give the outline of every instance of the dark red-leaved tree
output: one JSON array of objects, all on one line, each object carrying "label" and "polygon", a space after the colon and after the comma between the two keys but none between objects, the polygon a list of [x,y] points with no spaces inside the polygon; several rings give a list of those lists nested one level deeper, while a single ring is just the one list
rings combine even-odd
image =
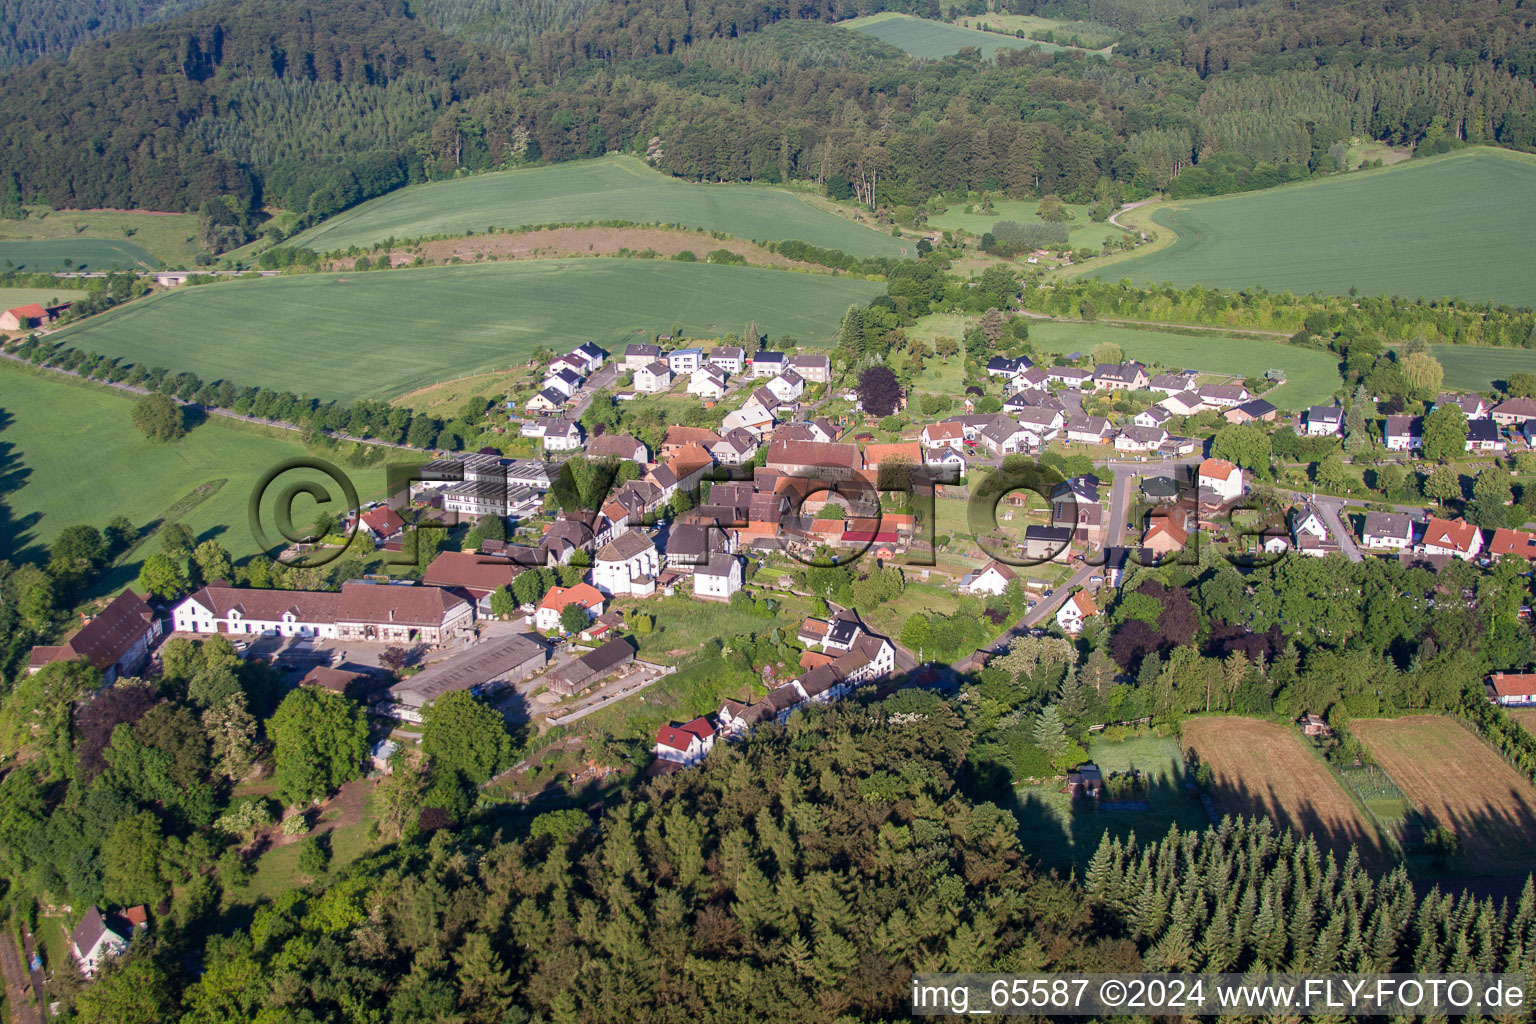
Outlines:
[{"label": "dark red-leaved tree", "polygon": [[872,416],[881,417],[892,415],[899,408],[902,395],[895,373],[888,366],[878,365],[863,370],[860,374],[857,387],[859,401],[864,411]]}]

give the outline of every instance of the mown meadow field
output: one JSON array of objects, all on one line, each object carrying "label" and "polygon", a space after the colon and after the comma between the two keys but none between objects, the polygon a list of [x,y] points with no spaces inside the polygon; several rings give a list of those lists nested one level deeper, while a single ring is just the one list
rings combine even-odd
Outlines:
[{"label": "mown meadow field", "polygon": [[1238,289],[1259,286],[1278,292],[1345,294],[1353,287],[1361,293],[1432,299],[1450,297],[1522,305],[1536,304],[1536,274],[1531,274],[1527,240],[1536,229],[1536,209],[1528,200],[1536,189],[1536,158],[1504,151],[1478,148],[1445,156],[1251,193],[1170,204],[1151,214],[1155,224],[1179,237],[1165,248],[1087,272],[1103,279]]},{"label": "mown meadow field", "polygon": [[542,345],[562,351],[590,339],[610,351],[676,329],[699,338],[739,331],[751,320],[772,340],[789,334],[802,344],[830,343],[849,304],[865,304],[885,287],[877,282],[748,267],[631,259],[529,261],[357,273],[330,273],[182,287],[125,306],[55,335],[63,343],[140,364],[189,371],[203,378],[288,390],[330,400],[387,399],[434,383],[522,363]]},{"label": "mown meadow field", "polygon": [[1270,369],[1284,369],[1287,382],[1264,397],[1281,409],[1294,410],[1329,402],[1334,391],[1342,385],[1337,359],[1333,354],[1255,338],[1236,339],[1213,333],[1201,336],[1092,324],[1030,323],[1030,341],[1038,351],[1056,353],[1091,352],[1095,345],[1107,341],[1120,345],[1128,358],[1176,369],[1189,368],[1209,372],[1261,377]]},{"label": "mown meadow field", "polygon": [[939,58],[958,53],[963,47],[977,47],[985,59],[990,60],[1000,48],[1016,49],[1037,48],[1047,52],[1061,51],[1068,47],[1009,36],[1001,33],[985,32],[904,14],[887,11],[838,23],[843,27],[877,38],[919,58]]},{"label": "mown meadow field", "polygon": [[[255,485],[271,467],[307,453],[299,443],[209,418],[178,441],[160,445],[147,440],[131,423],[134,398],[35,374],[0,360],[0,488],[11,513],[7,529],[0,532],[0,557],[13,561],[38,555],[63,529],[80,523],[103,527],[116,515],[125,515],[139,529],[175,520],[187,524],[200,539],[216,539],[238,559],[257,553],[257,543],[249,527],[249,504]],[[131,583],[144,557],[159,550],[158,540],[150,535],[102,581],[102,587]],[[384,471],[377,468],[350,473],[363,501],[383,489]],[[313,517],[313,505],[294,510],[297,523]]]},{"label": "mown meadow field", "polygon": [[662,223],[721,232],[747,240],[774,241],[793,239],[862,256],[901,255],[910,248],[901,240],[812,206],[789,191],[756,185],[720,185],[691,183],[663,175],[633,157],[607,157],[601,159],[498,172],[403,188],[348,210],[295,237],[290,243],[328,252],[353,247],[366,248],[391,237],[403,239],[544,225],[615,220],[637,223]]}]

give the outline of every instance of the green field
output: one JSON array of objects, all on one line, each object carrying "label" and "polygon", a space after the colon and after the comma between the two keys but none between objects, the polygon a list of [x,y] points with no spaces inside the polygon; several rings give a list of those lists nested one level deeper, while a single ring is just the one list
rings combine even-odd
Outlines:
[{"label": "green field", "polygon": [[1500,348],[1454,345],[1434,345],[1432,349],[1433,354],[1441,363],[1445,371],[1444,383],[1447,388],[1466,391],[1485,391],[1494,387],[1494,382],[1507,380],[1509,374],[1516,372],[1536,372],[1536,351],[1524,349]]},{"label": "green field", "polygon": [[[961,230],[978,237],[991,230],[998,221],[1009,220],[1022,223],[1043,223],[1037,212],[1037,202],[1032,200],[994,200],[991,213],[965,212],[967,204],[956,204],[941,214],[931,215],[926,223],[928,227],[941,230]],[[1095,223],[1089,218],[1090,207],[1085,205],[1067,205],[1067,209],[1073,213],[1073,219],[1064,223],[1069,232],[1068,243],[1073,248],[1099,248],[1107,237],[1118,238],[1123,232],[1108,223]],[[981,204],[976,202],[969,205],[978,210]]]},{"label": "green field", "polygon": [[[162,446],[149,442],[131,425],[132,398],[34,375],[0,359],[0,487],[12,514],[8,529],[0,532],[0,557],[15,561],[36,556],[62,529],[82,522],[101,527],[119,513],[142,529],[172,514],[204,539],[216,538],[238,559],[257,553],[249,524],[249,502],[256,483],[269,468],[305,453],[301,445],[211,420],[196,427],[180,441]],[[153,538],[139,547],[107,581],[119,586],[131,581],[143,556],[159,549]],[[353,482],[363,500],[383,490],[383,469],[353,472]],[[313,506],[296,502],[295,521],[303,524],[313,517]],[[202,489],[205,496],[200,502],[190,497]]]},{"label": "green field", "polygon": [[793,239],[862,256],[903,254],[908,250],[901,240],[813,207],[788,191],[761,186],[696,184],[664,176],[633,157],[608,158],[486,174],[401,189],[342,213],[294,238],[293,244],[328,251],[370,247],[391,237],[404,239],[550,224],[618,220],[636,223],[664,223],[721,232],[743,239],[770,241]]},{"label": "green field", "polygon": [[130,242],[98,238],[81,237],[68,239],[0,241],[0,267],[33,272],[126,270],[157,270],[162,265],[150,253]]},{"label": "green field", "polygon": [[1186,831],[1206,828],[1210,823],[1200,802],[1184,792],[1185,770],[1178,739],[1145,734],[1114,741],[1091,739],[1088,746],[1089,756],[1106,774],[1137,769],[1149,779],[1148,810],[1103,810],[1090,801],[1072,801],[1054,785],[1018,785],[1012,810],[1020,825],[1020,835],[1027,849],[1035,851],[1047,868],[1083,868],[1097,849],[1101,839],[1112,835],[1125,839],[1134,832],[1138,837],[1163,836],[1174,824]]},{"label": "green field", "polygon": [[[136,254],[145,253],[166,266],[190,267],[202,249],[198,241],[198,215],[194,213],[163,213],[140,211],[91,210],[53,210],[45,206],[28,206],[28,217],[17,220],[0,219],[0,254],[12,243],[30,240],[52,240],[114,247],[127,246]],[[78,264],[82,258],[67,250],[61,258],[72,258]],[[100,257],[89,248],[83,250],[85,257],[93,260]]]},{"label": "green field", "polygon": [[85,292],[81,290],[63,288],[47,289],[19,288],[8,288],[0,287],[0,310],[8,309],[32,303],[47,304],[70,301],[83,297]]},{"label": "green field", "polygon": [[1201,337],[1101,325],[1030,322],[1030,341],[1039,351],[1061,353],[1090,352],[1096,344],[1107,341],[1120,345],[1127,357],[1173,369],[1190,368],[1208,372],[1261,377],[1271,368],[1283,369],[1287,375],[1287,382],[1265,397],[1279,408],[1293,410],[1327,402],[1342,382],[1337,369],[1337,359],[1328,353],[1257,339],[1236,339],[1215,334]]},{"label": "green field", "polygon": [[1536,229],[1536,208],[1528,202],[1536,187],[1536,160],[1504,151],[1481,149],[1242,195],[1178,203],[1156,210],[1153,222],[1179,235],[1171,246],[1089,272],[1104,279],[1234,288],[1261,286],[1278,292],[1345,294],[1353,286],[1363,293],[1430,298],[1456,297],[1522,305],[1536,304],[1536,276],[1531,273],[1527,240]]},{"label": "green field", "polygon": [[989,32],[984,32],[894,12],[883,12],[838,23],[843,27],[874,37],[918,58],[940,58],[958,53],[964,47],[976,47],[988,61],[1002,48],[1022,49],[1035,48],[1050,52],[1068,49],[1061,46]]},{"label": "green field", "polygon": [[342,400],[392,397],[443,380],[506,367],[524,360],[541,345],[564,351],[588,338],[609,349],[679,327],[692,337],[738,331],[751,320],[769,337],[792,336],[804,344],[831,343],[846,307],[871,300],[884,286],[874,282],[756,268],[627,259],[510,262],[382,272],[306,275],[178,288],[124,306],[56,335],[64,343],[138,363],[190,371],[207,380],[226,380]]}]

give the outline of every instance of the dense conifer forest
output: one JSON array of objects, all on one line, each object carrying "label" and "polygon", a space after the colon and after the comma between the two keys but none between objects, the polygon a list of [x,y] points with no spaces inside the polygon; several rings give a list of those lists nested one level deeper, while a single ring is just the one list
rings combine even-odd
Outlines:
[{"label": "dense conifer forest", "polygon": [[[56,46],[32,46],[39,58],[0,77],[9,116],[0,130],[0,179],[13,178],[22,197],[58,206],[193,209],[224,195],[240,208],[277,204],[311,221],[403,184],[471,170],[632,150],[681,177],[711,180],[850,182],[855,197],[887,205],[916,205],[939,193],[984,190],[1015,196],[1054,194],[1085,201],[1167,188],[1184,196],[1259,187],[1335,168],[1343,142],[1361,136],[1431,152],[1478,141],[1529,150],[1536,142],[1531,18],[1515,3],[1419,4],[1412,15],[1380,0],[1329,3],[1326,14],[1272,1],[1229,6],[1181,3],[1032,5],[1042,14],[1089,16],[1124,33],[1112,55],[1007,50],[988,63],[969,51],[940,61],[915,61],[882,43],[823,24],[882,7],[836,1],[796,6],[770,0],[514,3],[504,0],[352,0],[313,6],[289,0],[236,0],[163,17],[166,5],[131,8],[155,22],[89,42],[86,28],[66,62]],[[1174,181],[1203,161],[1220,172]]]}]

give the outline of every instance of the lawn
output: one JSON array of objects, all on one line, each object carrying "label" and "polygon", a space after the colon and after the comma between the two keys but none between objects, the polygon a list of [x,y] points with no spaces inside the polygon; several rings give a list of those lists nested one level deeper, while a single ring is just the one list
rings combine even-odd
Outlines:
[{"label": "lawn", "polygon": [[1530,273],[1526,239],[1536,228],[1536,210],[1526,201],[1536,187],[1536,159],[1506,151],[1481,149],[1251,193],[1165,205],[1153,215],[1154,222],[1179,236],[1169,247],[1087,272],[1104,279],[1234,288],[1262,286],[1276,292],[1344,294],[1356,286],[1362,293],[1431,298],[1452,297],[1525,305],[1536,304],[1536,277]]},{"label": "lawn", "polygon": [[[1022,223],[1043,223],[1037,212],[1037,202],[1032,200],[994,200],[990,212],[980,213],[981,203],[955,204],[943,213],[930,216],[927,223],[928,228],[943,230],[961,230],[978,237],[992,230],[997,222],[1007,220]],[[1090,218],[1090,207],[1083,205],[1068,205],[1064,207],[1073,214],[1073,219],[1063,222],[1069,231],[1068,244],[1075,248],[1100,248],[1107,237],[1117,238],[1124,232],[1109,223],[1094,223]],[[968,206],[973,212],[966,212]]]},{"label": "lawn", "polygon": [[0,263],[4,268],[33,272],[135,270],[156,270],[162,265],[151,254],[131,242],[108,239],[82,237],[73,239],[54,239],[29,241],[0,241]]},{"label": "lawn", "polygon": [[18,306],[34,303],[49,305],[59,302],[73,301],[86,295],[83,290],[62,288],[47,289],[25,288],[10,288],[0,287],[0,310],[13,308]]},{"label": "lawn", "polygon": [[1120,345],[1127,357],[1169,368],[1190,368],[1219,373],[1262,377],[1271,367],[1286,371],[1287,382],[1264,397],[1282,409],[1294,410],[1329,402],[1334,391],[1342,386],[1335,357],[1328,353],[1254,338],[1236,339],[1213,333],[1206,337],[1092,324],[1030,322],[1030,341],[1038,351],[1055,353],[1091,352],[1095,345],[1107,341]]},{"label": "lawn", "polygon": [[564,351],[590,338],[610,351],[677,327],[689,336],[719,335],[753,321],[768,336],[790,335],[807,345],[834,341],[841,315],[850,304],[867,302],[885,287],[879,283],[756,268],[625,259],[593,259],[486,264],[378,272],[304,275],[179,288],[134,302],[56,335],[64,343],[136,362],[192,372],[208,380],[224,379],[342,401],[391,398],[441,381],[511,367],[542,346]]},{"label": "lawn", "polygon": [[[12,521],[0,535],[0,556],[15,562],[34,559],[63,528],[82,522],[101,527],[116,515],[126,515],[136,526],[157,525],[169,515],[187,524],[201,539],[217,539],[238,559],[257,553],[257,545],[249,526],[249,502],[256,483],[269,468],[306,452],[300,445],[213,420],[196,427],[180,441],[164,445],[152,444],[131,425],[132,398],[36,376],[6,362],[0,363],[0,447],[4,460],[0,484]],[[143,557],[159,549],[152,539],[141,544],[103,583],[116,588],[131,582]],[[354,484],[363,500],[383,489],[383,469],[376,468],[352,474]],[[309,522],[314,513],[304,499],[295,506],[295,522]]]},{"label": "lawn", "polygon": [[[992,11],[981,15],[958,17],[958,24],[964,28],[979,28],[983,25],[995,30],[1014,32],[1021,29],[1030,34],[1037,32],[1050,31],[1055,34],[1057,45],[1069,48],[1076,48],[1063,41],[1077,36],[1083,48],[1107,52],[1119,34],[1109,26],[1083,21],[1064,21],[1034,15],[1004,14]],[[953,9],[950,17],[956,16]]]},{"label": "lawn", "polygon": [[1505,875],[1536,868],[1536,787],[1458,722],[1446,717],[1425,715],[1387,720],[1356,720],[1350,728],[1430,825],[1443,825],[1455,830],[1464,847],[1460,867],[1472,872]]},{"label": "lawn", "polygon": [[1444,385],[1448,388],[1466,391],[1487,391],[1506,380],[1513,372],[1536,372],[1536,350],[1458,345],[1436,345],[1431,347],[1434,355],[1441,363],[1445,371]]},{"label": "lawn", "polygon": [[984,32],[894,12],[883,12],[838,23],[843,27],[868,35],[895,46],[912,56],[920,58],[940,58],[955,54],[965,47],[977,47],[984,58],[990,60],[1001,48],[1024,49],[1032,47],[1051,52],[1067,49],[1061,46],[1007,36],[1000,33]]},{"label": "lawn", "polygon": [[1096,739],[1089,741],[1089,756],[1107,775],[1135,768],[1148,777],[1147,810],[1107,810],[1086,801],[1073,801],[1060,791],[1061,783],[1017,786],[1012,810],[1019,821],[1022,844],[1036,854],[1048,868],[1065,869],[1085,866],[1105,836],[1127,838],[1133,832],[1142,839],[1162,837],[1175,824],[1182,830],[1202,830],[1210,825],[1201,803],[1186,793],[1183,757],[1177,740],[1145,733],[1116,741]]},{"label": "lawn", "polygon": [[662,175],[634,157],[608,158],[492,173],[401,189],[342,213],[301,234],[291,243],[324,251],[371,246],[390,237],[405,239],[551,224],[619,220],[636,223],[664,223],[721,232],[743,239],[770,241],[794,239],[863,256],[904,254],[908,249],[901,240],[814,207],[788,191],[757,185],[696,184]]},{"label": "lawn", "polygon": [[1182,727],[1182,738],[1215,773],[1211,794],[1220,813],[1271,817],[1279,824],[1312,836],[1340,851],[1355,847],[1367,862],[1379,862],[1389,857],[1388,848],[1371,820],[1295,728],[1263,720],[1235,717],[1201,717],[1188,720]]},{"label": "lawn", "polygon": [[[7,249],[24,240],[68,241],[75,248],[65,247],[58,259],[71,258],[78,265],[83,261],[93,264],[91,269],[108,269],[111,263],[98,263],[102,256],[90,246],[100,244],[136,254],[147,254],[150,259],[169,266],[191,267],[201,247],[198,243],[198,214],[162,213],[135,211],[57,211],[35,205],[28,208],[30,215],[23,220],[0,220],[0,260],[7,258],[20,263]],[[56,269],[48,266],[29,266],[28,269]]]},{"label": "lawn", "polygon": [[748,585],[780,603],[779,613],[771,619],[761,618],[742,608],[726,603],[697,601],[691,595],[691,579],[681,582],[676,596],[634,601],[619,598],[613,606],[656,616],[656,633],[632,635],[641,658],[663,664],[682,664],[692,659],[704,642],[710,639],[728,640],[738,634],[769,635],[774,628],[782,627],[794,633],[809,608],[809,600],[780,592],[765,584],[777,580],[782,570],[769,569]]}]

